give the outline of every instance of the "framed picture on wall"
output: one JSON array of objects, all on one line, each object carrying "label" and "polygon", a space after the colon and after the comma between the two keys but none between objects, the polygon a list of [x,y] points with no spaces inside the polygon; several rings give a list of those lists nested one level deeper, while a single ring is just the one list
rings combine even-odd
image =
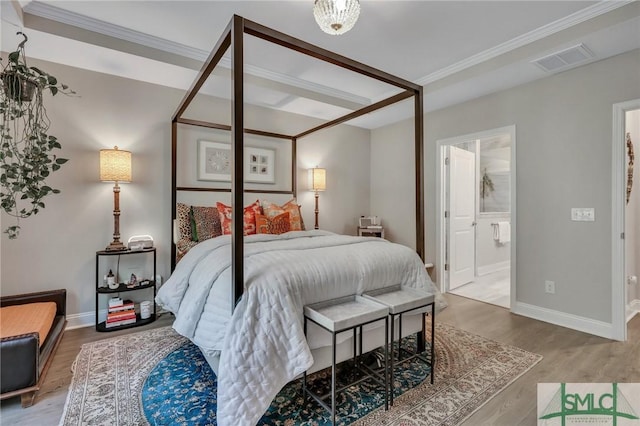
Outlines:
[{"label": "framed picture on wall", "polygon": [[203,181],[231,181],[231,152],[230,145],[224,143],[202,140],[198,140],[198,156],[197,179]]},{"label": "framed picture on wall", "polygon": [[271,149],[258,148],[252,147],[245,147],[244,153],[245,158],[244,165],[245,182],[264,183],[275,183],[275,151]]}]

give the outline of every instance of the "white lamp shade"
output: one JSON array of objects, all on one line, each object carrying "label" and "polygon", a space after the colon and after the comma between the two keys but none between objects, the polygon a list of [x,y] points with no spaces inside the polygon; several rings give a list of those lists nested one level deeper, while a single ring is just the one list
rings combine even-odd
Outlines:
[{"label": "white lamp shade", "polygon": [[308,170],[308,180],[309,190],[318,192],[326,190],[326,169],[322,168],[313,168]]},{"label": "white lamp shade", "polygon": [[113,149],[106,149],[100,150],[100,180],[103,181],[126,182],[131,182],[132,178],[131,156],[131,152],[122,150],[119,150],[116,145]]}]

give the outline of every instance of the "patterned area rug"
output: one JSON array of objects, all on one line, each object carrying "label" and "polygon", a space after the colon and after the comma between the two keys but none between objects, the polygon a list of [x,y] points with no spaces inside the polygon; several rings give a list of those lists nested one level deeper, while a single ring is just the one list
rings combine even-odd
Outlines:
[{"label": "patterned area rug", "polygon": [[[151,424],[216,425],[217,385],[216,377],[197,347],[189,342],[163,359],[152,371],[143,385],[141,401],[145,417]],[[348,387],[336,395],[338,410],[337,425],[348,425],[384,405],[384,386],[371,379],[352,385],[348,385],[366,377],[349,361],[337,365],[337,388]],[[329,413],[309,397],[305,402],[302,396],[302,385],[300,379],[290,383],[280,391],[258,424],[266,426],[286,425],[313,426],[332,425]],[[429,376],[431,369],[427,363],[415,358],[396,364],[394,395],[398,396],[422,383]],[[319,395],[329,394],[331,382],[331,369],[326,369],[308,377],[308,387]],[[374,370],[382,369],[384,357],[382,349],[363,356],[362,362]],[[415,353],[415,338],[409,337],[403,340],[403,348]]]},{"label": "patterned area rug", "polygon": [[[74,375],[60,425],[108,425],[215,424],[215,377],[197,349],[169,327],[165,327],[84,345],[74,364]],[[444,324],[436,324],[436,373],[434,386],[424,379],[429,370],[416,361],[416,370],[401,376],[396,374],[397,396],[390,411],[375,409],[382,401],[374,385],[364,385],[339,394],[338,403],[351,413],[349,417],[343,415],[342,424],[365,425],[457,425],[541,360],[541,356],[510,346],[501,344]],[[276,398],[261,423],[290,425],[311,424],[321,425],[325,423],[324,411],[311,402],[303,404],[297,394],[297,382],[287,386]],[[320,384],[327,377],[321,371],[315,377]]]}]

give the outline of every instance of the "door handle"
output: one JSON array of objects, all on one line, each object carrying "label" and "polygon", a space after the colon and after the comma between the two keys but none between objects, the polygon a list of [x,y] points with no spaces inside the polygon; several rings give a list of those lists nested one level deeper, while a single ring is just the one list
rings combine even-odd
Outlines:
[{"label": "door handle", "polygon": [[472,226],[476,226],[477,224],[476,220],[475,222],[474,220],[471,225]]}]

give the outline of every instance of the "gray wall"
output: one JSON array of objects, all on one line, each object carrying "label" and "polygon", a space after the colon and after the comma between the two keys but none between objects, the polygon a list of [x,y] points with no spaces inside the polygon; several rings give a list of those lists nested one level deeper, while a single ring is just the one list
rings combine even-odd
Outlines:
[{"label": "gray wall", "polygon": [[[415,178],[414,155],[414,138],[413,119],[376,129],[371,134],[371,183],[370,187],[371,195],[371,214],[379,216],[385,229],[385,238],[397,243],[416,248],[415,235]],[[432,244],[427,244],[425,260],[434,259]],[[427,194],[427,200],[435,200],[435,192],[430,199]],[[427,228],[427,236],[431,229]]]},{"label": "gray wall", "polygon": [[[640,51],[636,50],[524,85],[425,115],[425,181],[427,260],[435,260],[435,201],[436,140],[512,125],[516,124],[517,178],[517,300],[528,304],[611,323],[611,160],[612,104],[640,97]],[[403,143],[412,132],[412,123],[408,120],[372,132],[372,186],[371,205],[385,220],[391,236],[402,242],[409,242],[413,226],[404,210],[397,211],[393,206],[407,204],[413,196],[409,163],[411,142],[390,145],[383,143],[397,136]],[[570,207],[595,207],[596,222],[570,222]],[[556,295],[549,295],[544,292],[544,280],[556,281]],[[399,182],[391,192],[390,181]]]},{"label": "gray wall", "polygon": [[[7,295],[58,288],[68,289],[68,314],[91,313],[94,308],[95,251],[103,249],[111,241],[113,232],[113,199],[112,184],[99,182],[99,150],[116,145],[133,153],[133,183],[121,185],[121,233],[125,242],[133,234],[152,234],[158,249],[158,272],[166,278],[169,274],[170,238],[170,119],[184,95],[183,91],[46,62],[34,60],[29,64],[41,67],[72,87],[80,95],[76,97],[56,96],[45,100],[52,123],[51,133],[57,136],[63,146],[62,156],[71,159],[62,169],[51,176],[52,186],[62,189],[62,193],[45,200],[46,208],[37,215],[21,222],[22,230],[18,240],[8,240],[6,234],[2,234],[0,273],[3,294]],[[320,222],[323,229],[337,232],[355,234],[355,218],[369,209],[369,131],[343,125],[300,140],[298,144],[298,159],[299,199],[307,226],[313,227],[313,193],[306,191],[306,168],[319,165],[328,169],[328,190],[320,195]],[[276,132],[293,133],[317,125],[322,121],[260,108],[247,108],[247,127],[257,127]],[[187,117],[229,122],[229,103],[200,95]],[[0,217],[2,229],[14,223],[3,213]]]}]

